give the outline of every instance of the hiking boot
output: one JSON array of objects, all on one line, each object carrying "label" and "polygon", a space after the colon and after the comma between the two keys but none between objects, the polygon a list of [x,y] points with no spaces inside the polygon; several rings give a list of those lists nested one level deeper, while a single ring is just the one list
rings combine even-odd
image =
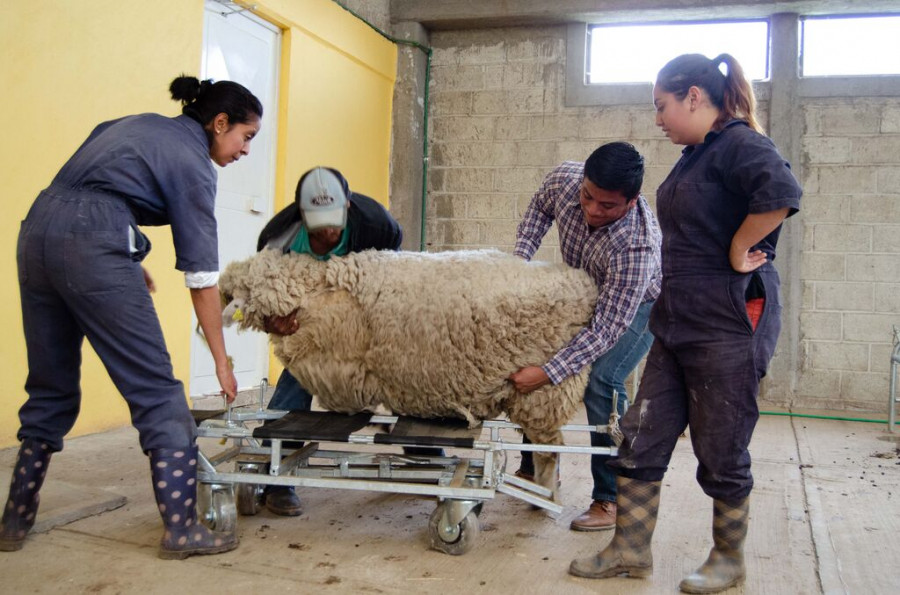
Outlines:
[{"label": "hiking boot", "polygon": [[615,502],[594,500],[591,504],[588,510],[571,521],[570,530],[581,531],[596,531],[614,529],[616,521],[616,512],[617,506]]}]

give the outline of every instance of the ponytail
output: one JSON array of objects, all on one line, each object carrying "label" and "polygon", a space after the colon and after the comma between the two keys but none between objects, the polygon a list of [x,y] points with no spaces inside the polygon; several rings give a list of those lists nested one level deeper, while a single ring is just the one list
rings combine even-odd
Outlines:
[{"label": "ponytail", "polygon": [[[691,86],[695,86],[705,90],[714,106],[721,112],[714,126],[719,129],[727,121],[735,118],[745,120],[752,128],[760,133],[764,132],[755,115],[756,101],[752,86],[746,79],[742,68],[735,58],[729,54],[724,53],[711,60],[700,54],[685,54],[677,57],[666,64],[659,72],[656,83],[664,92],[673,93],[679,100],[683,100]],[[723,63],[728,71],[724,74],[719,68]]]},{"label": "ponytail", "polygon": [[723,53],[712,60],[713,65],[718,69],[719,64],[725,64],[727,71],[724,78],[725,82],[720,109],[722,110],[722,114],[716,124],[720,125],[731,119],[736,118],[746,120],[753,129],[761,133],[765,132],[755,116],[756,108],[756,100],[751,84],[746,78],[742,68],[735,58],[729,54]]}]

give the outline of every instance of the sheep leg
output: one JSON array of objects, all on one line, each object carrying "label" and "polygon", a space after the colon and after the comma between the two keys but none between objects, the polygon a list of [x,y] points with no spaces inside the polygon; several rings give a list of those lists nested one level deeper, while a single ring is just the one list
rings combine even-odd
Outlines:
[{"label": "sheep leg", "polygon": [[535,476],[534,482],[552,491],[551,499],[554,501],[559,501],[559,453],[534,452]]},{"label": "sheep leg", "polygon": [[[559,502],[559,453],[540,452],[536,451],[534,455],[535,477],[534,481],[552,492],[551,500]],[[528,437],[536,444],[555,444],[560,445],[564,443],[562,432],[558,430],[549,434],[541,433],[540,438],[535,440],[532,436]]]}]

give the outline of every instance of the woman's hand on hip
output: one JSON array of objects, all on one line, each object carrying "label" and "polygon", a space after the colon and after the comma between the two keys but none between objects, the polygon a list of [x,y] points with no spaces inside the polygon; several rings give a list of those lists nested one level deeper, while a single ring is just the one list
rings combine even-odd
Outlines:
[{"label": "woman's hand on hip", "polygon": [[767,260],[766,254],[760,250],[751,250],[755,246],[781,225],[789,212],[789,208],[785,207],[773,211],[749,214],[742,223],[733,237],[730,245],[729,260],[732,267],[735,271],[742,273],[749,273],[765,264]]},{"label": "woman's hand on hip", "polygon": [[764,251],[760,250],[756,250],[751,252],[747,250],[742,250],[732,245],[729,256],[729,260],[731,265],[734,270],[740,273],[749,273],[759,268],[767,262],[767,257]]}]

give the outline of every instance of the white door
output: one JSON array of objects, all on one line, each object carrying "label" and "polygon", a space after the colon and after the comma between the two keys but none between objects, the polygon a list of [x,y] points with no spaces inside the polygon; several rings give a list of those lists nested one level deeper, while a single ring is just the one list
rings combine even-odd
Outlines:
[{"label": "white door", "polygon": [[[258,234],[273,214],[273,203],[275,172],[277,76],[280,47],[280,30],[246,11],[232,12],[219,3],[207,1],[204,22],[204,47],[201,78],[235,81],[245,86],[260,99],[264,113],[260,132],[252,142],[249,155],[225,168],[218,168],[218,184],[215,211],[218,223],[220,270],[231,261],[247,258],[255,253]],[[234,363],[234,370],[240,389],[256,386],[268,373],[268,346],[266,334],[251,331],[238,334],[233,326],[225,330],[226,348]],[[203,338],[192,333],[190,393],[193,397],[220,391],[212,358]],[[192,319],[194,329],[197,324],[195,315]]]}]

